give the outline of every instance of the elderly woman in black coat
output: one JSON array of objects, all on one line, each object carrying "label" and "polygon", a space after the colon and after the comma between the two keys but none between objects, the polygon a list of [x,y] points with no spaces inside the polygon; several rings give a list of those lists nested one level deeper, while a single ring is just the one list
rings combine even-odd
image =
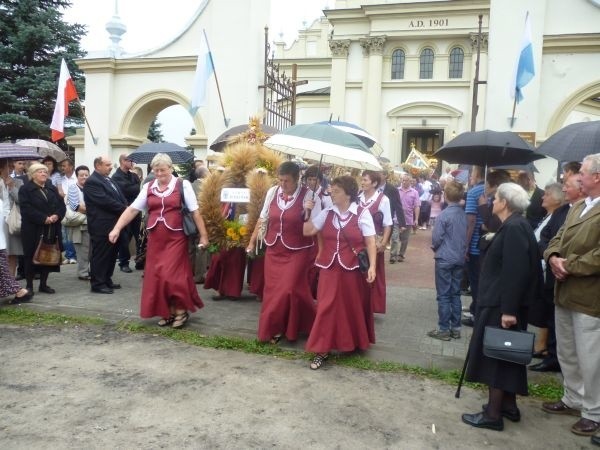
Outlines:
[{"label": "elderly woman in black coat", "polygon": [[520,421],[520,413],[516,403],[516,394],[528,395],[526,366],[486,357],[483,353],[483,339],[485,326],[522,329],[527,327],[527,308],[538,298],[542,280],[542,274],[538,246],[531,227],[523,215],[529,203],[528,193],[516,183],[505,183],[498,186],[493,203],[493,212],[502,223],[492,240],[482,264],[480,276],[478,303],[474,328],[470,344],[468,366],[466,380],[488,385],[489,391],[488,402],[479,413],[462,415],[462,421],[472,426],[500,431],[504,428],[503,417],[515,422]]},{"label": "elderly woman in black coat", "polygon": [[39,291],[45,293],[52,294],[56,291],[47,285],[49,272],[60,272],[60,257],[58,266],[42,266],[33,264],[33,257],[41,237],[50,240],[57,238],[62,252],[61,227],[61,221],[65,215],[66,210],[64,202],[58,193],[57,189],[50,181],[47,167],[43,164],[35,163],[28,168],[28,181],[19,189],[19,201],[22,219],[21,234],[23,244],[24,264],[27,289],[32,292],[34,275],[37,271],[40,275]]}]

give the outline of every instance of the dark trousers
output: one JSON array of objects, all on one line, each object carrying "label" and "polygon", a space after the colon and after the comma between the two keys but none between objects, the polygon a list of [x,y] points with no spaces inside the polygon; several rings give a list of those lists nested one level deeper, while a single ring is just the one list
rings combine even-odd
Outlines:
[{"label": "dark trousers", "polygon": [[123,267],[128,266],[131,256],[129,246],[132,236],[136,242],[136,249],[139,248],[141,218],[141,214],[138,214],[121,232],[118,244],[119,248],[118,252],[119,266]]},{"label": "dark trousers", "polygon": [[117,259],[118,246],[110,243],[107,235],[90,235],[90,269],[91,285],[92,289],[107,288],[113,285],[112,277]]},{"label": "dark trousers", "polygon": [[466,264],[467,272],[471,291],[472,301],[469,308],[470,312],[474,317],[477,307],[477,301],[478,287],[480,268],[480,255],[474,255],[469,252],[469,258]]}]

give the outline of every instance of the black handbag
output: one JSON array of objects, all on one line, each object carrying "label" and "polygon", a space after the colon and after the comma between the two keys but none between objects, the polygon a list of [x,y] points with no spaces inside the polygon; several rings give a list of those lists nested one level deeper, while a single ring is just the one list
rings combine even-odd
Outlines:
[{"label": "black handbag", "polygon": [[189,237],[196,237],[198,234],[198,230],[197,228],[191,212],[188,209],[185,204],[184,192],[183,187],[183,181],[179,180],[177,181],[179,188],[181,203],[182,225],[184,234]]},{"label": "black handbag", "polygon": [[364,248],[357,252],[348,239],[345,234],[342,227],[338,216],[336,215],[340,229],[342,235],[353,252],[356,256],[358,260],[359,270],[364,273],[368,272],[370,265],[368,254],[367,250]]},{"label": "black handbag", "polygon": [[483,352],[485,356],[517,364],[526,365],[530,363],[532,359],[535,335],[531,332],[500,328],[498,327],[486,326],[484,331],[483,348]]}]

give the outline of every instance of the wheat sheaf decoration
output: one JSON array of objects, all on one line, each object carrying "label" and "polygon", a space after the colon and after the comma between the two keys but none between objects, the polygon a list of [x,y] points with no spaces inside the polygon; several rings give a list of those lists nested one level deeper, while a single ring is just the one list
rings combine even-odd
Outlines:
[{"label": "wheat sheaf decoration", "polygon": [[[199,198],[200,207],[205,221],[210,245],[209,251],[216,252],[221,250],[247,246],[262,208],[267,191],[275,182],[274,174],[282,161],[281,157],[260,143],[238,142],[225,147],[221,162],[225,170],[221,172],[215,172],[205,179]],[[242,188],[247,186],[250,190],[250,203],[237,203],[233,205],[222,204],[220,200],[222,188]]]}]

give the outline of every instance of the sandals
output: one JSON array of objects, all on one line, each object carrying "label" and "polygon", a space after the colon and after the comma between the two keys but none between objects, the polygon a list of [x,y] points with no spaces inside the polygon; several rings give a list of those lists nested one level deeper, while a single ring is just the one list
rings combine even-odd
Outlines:
[{"label": "sandals", "polygon": [[282,338],[282,334],[278,334],[278,335],[273,336],[269,342],[271,343],[269,344],[276,345]]},{"label": "sandals", "polygon": [[311,361],[310,368],[313,370],[318,370],[324,363],[329,357],[329,354],[325,353],[327,354],[318,354],[314,356],[312,363]]},{"label": "sandals", "polygon": [[163,318],[156,324],[160,327],[163,327],[169,325],[171,325],[175,320],[175,315],[172,315],[167,318]]},{"label": "sandals", "polygon": [[172,323],[172,328],[176,329],[181,328],[186,324],[189,319],[189,315],[187,311],[186,312],[179,314],[178,314],[174,317],[174,321]]}]

